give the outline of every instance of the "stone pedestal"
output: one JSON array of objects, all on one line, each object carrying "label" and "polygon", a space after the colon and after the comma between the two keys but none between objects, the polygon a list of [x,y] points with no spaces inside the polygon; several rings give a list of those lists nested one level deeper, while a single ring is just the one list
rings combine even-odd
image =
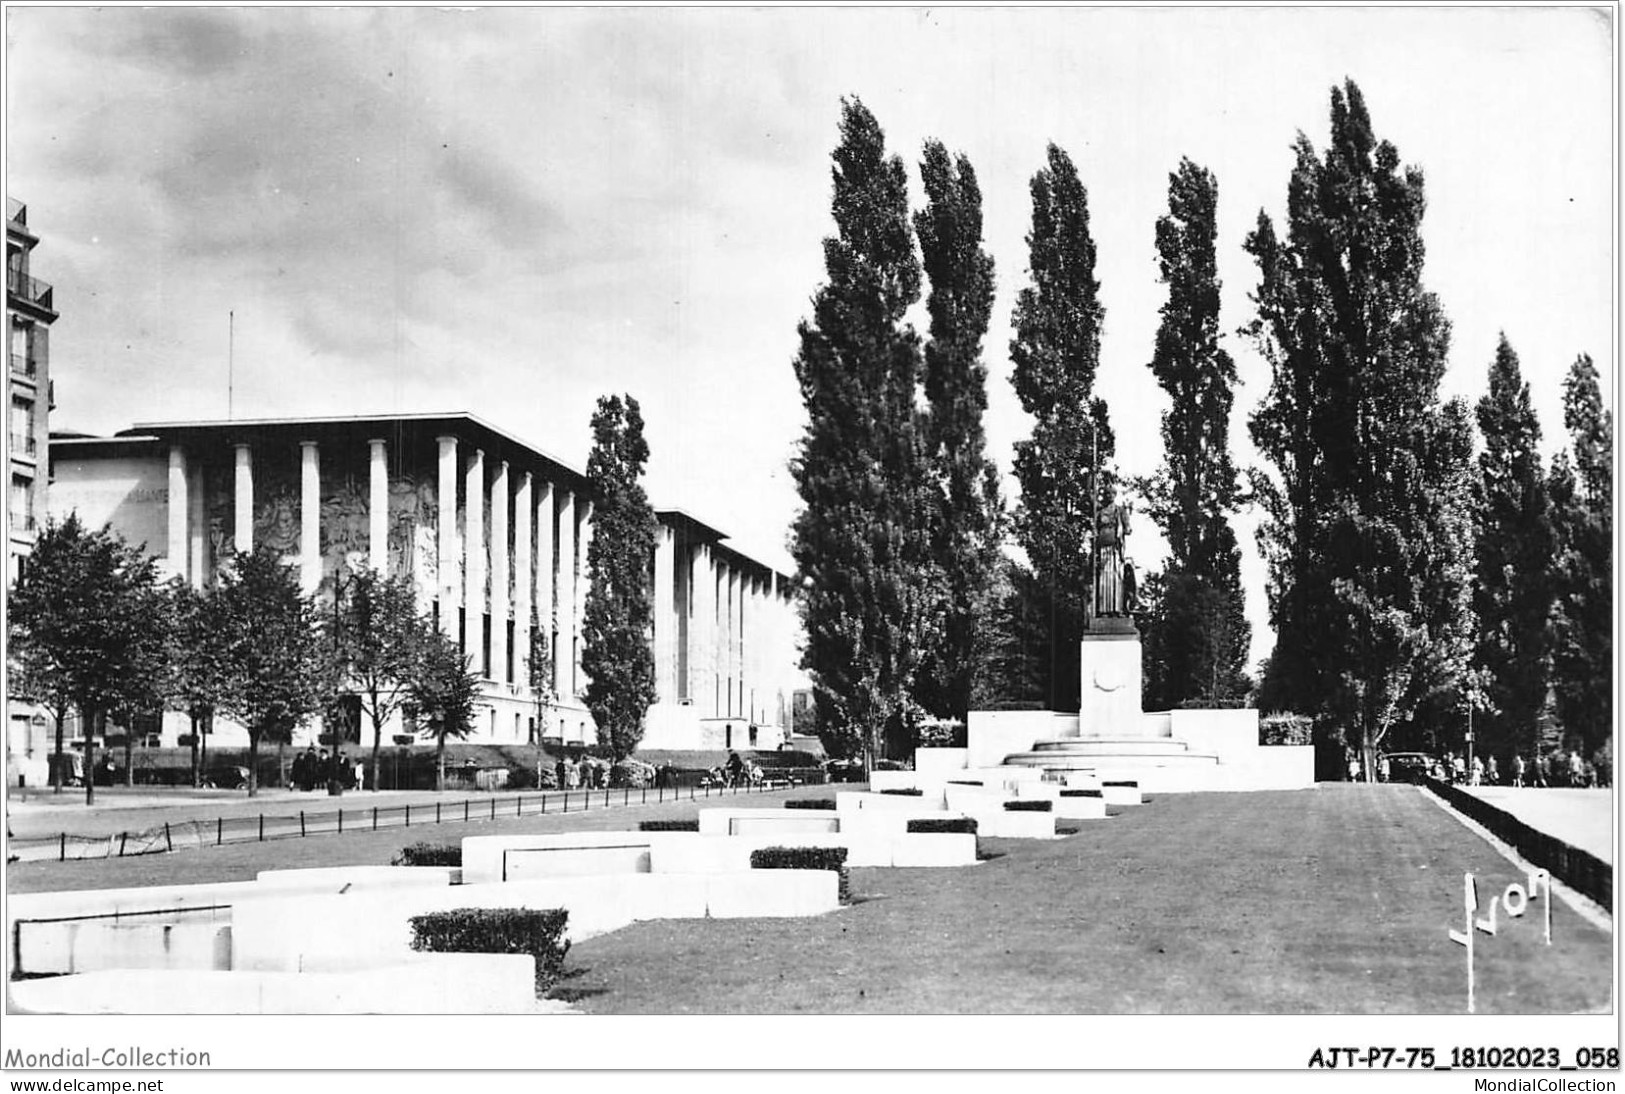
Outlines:
[{"label": "stone pedestal", "polygon": [[1095,619],[1081,641],[1081,683],[1079,731],[1081,737],[1126,737],[1142,734],[1144,720],[1141,709],[1142,671],[1140,638],[1131,621],[1125,618],[1107,617]]}]

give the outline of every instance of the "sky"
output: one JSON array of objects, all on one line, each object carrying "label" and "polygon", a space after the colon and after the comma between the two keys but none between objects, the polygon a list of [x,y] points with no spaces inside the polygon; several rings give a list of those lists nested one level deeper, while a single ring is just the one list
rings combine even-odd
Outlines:
[{"label": "sky", "polygon": [[[786,465],[805,422],[791,363],[819,284],[842,96],[862,98],[909,169],[917,209],[921,145],[934,137],[972,160],[984,195],[986,247],[996,261],[997,297],[987,342],[989,454],[1008,475],[1013,445],[1030,431],[1009,384],[1010,311],[1027,278],[1028,184],[1052,140],[1070,153],[1088,190],[1106,324],[1096,391],[1110,403],[1124,475],[1152,474],[1162,457],[1158,422],[1167,402],[1148,369],[1164,289],[1158,282],[1153,223],[1166,209],[1168,175],[1185,155],[1216,173],[1223,330],[1245,325],[1257,273],[1241,244],[1262,209],[1281,223],[1297,133],[1325,147],[1331,88],[1350,77],[1361,86],[1377,132],[1427,176],[1426,279],[1454,325],[1445,396],[1480,398],[1501,331],[1520,354],[1551,453],[1564,444],[1560,379],[1579,352],[1593,356],[1614,402],[1613,33],[1610,10],[1533,8],[819,9],[9,8],[6,13],[6,183],[40,238],[32,273],[54,285],[61,318],[52,330],[53,428],[108,434],[137,422],[225,418],[244,417],[468,411],[582,468],[596,398],[627,391],[642,403],[652,455],[646,483],[657,507],[681,507],[730,534],[736,547],[789,570],[786,531],[798,505]],[[1241,465],[1256,464],[1245,421],[1268,389],[1268,369],[1250,341],[1226,338],[1240,372],[1231,442]],[[1271,650],[1253,513],[1238,517],[1255,661]],[[1128,545],[1141,570],[1160,568],[1164,546],[1143,514]]]}]

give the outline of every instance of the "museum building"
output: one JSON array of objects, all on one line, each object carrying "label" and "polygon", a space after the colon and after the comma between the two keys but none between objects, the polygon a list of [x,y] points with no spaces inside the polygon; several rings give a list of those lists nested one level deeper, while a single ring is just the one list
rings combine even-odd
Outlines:
[{"label": "museum building", "polygon": [[[467,413],[440,414],[150,423],[107,437],[58,436],[51,441],[49,511],[58,521],[74,511],[90,528],[106,525],[159,560],[162,573],[207,588],[234,553],[268,543],[296,570],[304,590],[330,609],[335,582],[361,567],[412,577],[423,611],[460,644],[483,683],[473,742],[589,744],[597,740],[592,718],[583,704],[582,627],[594,507],[583,472]],[[775,748],[788,737],[792,693],[805,684],[797,667],[798,626],[790,576],[725,544],[726,534],[678,509],[660,509],[652,571],[656,595],[653,642],[658,698],[648,714],[643,749]],[[528,681],[532,628],[540,628],[553,652],[551,705],[540,709]],[[153,744],[174,745],[190,729],[184,715],[170,714]],[[212,745],[247,744],[243,728],[217,721]],[[321,728],[313,721],[296,732],[295,744],[313,739]]]}]

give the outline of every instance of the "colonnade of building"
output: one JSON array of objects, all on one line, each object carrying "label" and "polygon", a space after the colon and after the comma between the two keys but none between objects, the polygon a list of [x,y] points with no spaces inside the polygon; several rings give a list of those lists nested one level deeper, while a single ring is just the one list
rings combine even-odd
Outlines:
[{"label": "colonnade of building", "polygon": [[[454,434],[436,436],[434,577],[414,573],[422,608],[471,655],[473,668],[485,681],[486,699],[502,697],[513,709],[514,735],[522,739],[520,705],[532,701],[527,662],[533,622],[546,633],[553,656],[553,692],[559,705],[582,715],[581,625],[588,580],[587,559],[594,528],[592,501],[580,490],[488,453]],[[736,719],[788,728],[790,695],[794,688],[797,625],[788,577],[717,542],[722,536],[679,513],[661,513],[652,563],[655,593],[654,650],[658,703],[693,707],[694,717]],[[209,558],[204,486],[190,438],[168,442],[167,551],[162,563],[169,573],[200,587],[219,560]],[[304,592],[315,596],[326,577],[322,547],[323,443],[298,441],[298,525],[296,565]],[[365,563],[380,574],[390,573],[391,441],[372,436],[367,443]],[[248,552],[255,546],[256,446],[241,441],[231,445],[231,526],[233,550]],[[492,713],[488,731],[499,740],[511,736]],[[561,725],[541,727],[543,737],[566,736]]]}]

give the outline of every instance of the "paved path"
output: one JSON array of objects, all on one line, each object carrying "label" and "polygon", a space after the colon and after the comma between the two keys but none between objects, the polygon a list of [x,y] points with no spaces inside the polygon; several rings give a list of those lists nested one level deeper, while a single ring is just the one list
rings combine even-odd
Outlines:
[{"label": "paved path", "polygon": [[1460,787],[1472,795],[1511,814],[1530,826],[1588,852],[1613,866],[1616,829],[1613,794],[1610,789],[1550,788],[1518,788],[1498,786]]}]

